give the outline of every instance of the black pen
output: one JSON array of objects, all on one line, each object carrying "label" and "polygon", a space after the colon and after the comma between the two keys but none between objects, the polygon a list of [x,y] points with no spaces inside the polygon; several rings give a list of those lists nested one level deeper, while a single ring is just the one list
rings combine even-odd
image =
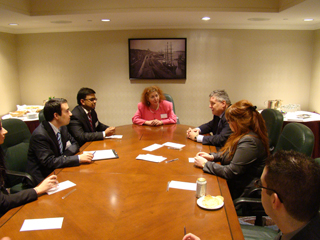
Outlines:
[{"label": "black pen", "polygon": [[186,227],[184,225],[184,237],[186,234]]}]

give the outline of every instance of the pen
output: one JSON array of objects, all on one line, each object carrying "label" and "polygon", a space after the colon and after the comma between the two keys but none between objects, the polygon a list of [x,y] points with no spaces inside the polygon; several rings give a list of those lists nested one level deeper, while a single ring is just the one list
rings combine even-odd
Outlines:
[{"label": "pen", "polygon": [[186,235],[186,227],[184,225],[184,235]]},{"label": "pen", "polygon": [[169,189],[169,185],[171,181],[168,181],[167,186],[167,192]]},{"label": "pen", "polygon": [[166,161],[166,163],[172,162],[180,159],[178,158],[177,158],[170,160]]},{"label": "pen", "polygon": [[168,149],[181,150],[181,148],[169,147],[168,148]]},{"label": "pen", "polygon": [[96,152],[95,150],[92,154],[94,155]]},{"label": "pen", "polygon": [[61,198],[64,199],[68,196],[77,189],[74,189],[68,193],[64,196]]}]

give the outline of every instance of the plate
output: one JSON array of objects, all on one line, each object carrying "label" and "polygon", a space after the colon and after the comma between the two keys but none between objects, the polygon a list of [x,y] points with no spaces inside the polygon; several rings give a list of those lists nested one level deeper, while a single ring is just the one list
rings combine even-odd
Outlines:
[{"label": "plate", "polygon": [[202,202],[205,196],[200,197],[197,201],[197,205],[202,208],[208,210],[213,210],[220,209],[224,204],[224,200],[220,205],[210,208],[203,205]]}]

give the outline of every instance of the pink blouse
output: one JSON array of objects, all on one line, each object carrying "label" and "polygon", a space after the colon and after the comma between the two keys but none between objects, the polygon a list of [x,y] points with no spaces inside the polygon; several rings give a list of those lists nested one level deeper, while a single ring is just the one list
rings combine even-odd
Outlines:
[{"label": "pink blouse", "polygon": [[138,109],[134,116],[133,115],[132,121],[134,124],[143,125],[145,121],[157,119],[162,121],[164,125],[165,124],[170,124],[175,123],[177,122],[177,118],[173,111],[172,103],[168,101],[164,100],[163,100],[159,103],[159,107],[158,110],[152,110],[147,106],[140,102],[138,105]]}]

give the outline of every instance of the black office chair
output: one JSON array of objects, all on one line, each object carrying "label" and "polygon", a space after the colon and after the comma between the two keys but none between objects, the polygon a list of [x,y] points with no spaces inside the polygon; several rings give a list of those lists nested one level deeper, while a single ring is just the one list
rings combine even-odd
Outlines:
[{"label": "black office chair", "polygon": [[[173,111],[176,115],[175,109],[175,106],[174,101],[171,95],[164,93],[164,97],[165,96],[167,101],[171,102],[173,106]],[[181,124],[180,123],[178,116],[177,117],[177,124]]]},{"label": "black office chair", "polygon": [[[302,124],[298,123],[289,123],[284,127],[277,144],[274,152],[281,150],[292,150],[306,154],[307,156],[311,156],[313,150],[314,144],[314,136],[312,131],[306,126]],[[264,225],[262,217],[266,215],[262,206],[259,191],[260,193],[261,189],[253,188],[251,192],[245,197],[241,197],[234,200],[234,204],[236,208],[241,208],[241,215],[246,216],[256,216],[255,225],[263,226]]]},{"label": "black office chair", "polygon": [[35,186],[35,182],[31,175],[26,172],[27,161],[28,157],[27,156],[31,134],[26,124],[22,120],[16,119],[7,119],[2,121],[2,125],[8,132],[2,145],[3,150],[5,155],[5,162],[7,170],[6,169],[7,178],[5,182],[6,188],[10,188],[10,192],[13,193],[18,192],[29,187],[23,183],[25,178],[28,178]]},{"label": "black office chair", "polygon": [[262,116],[265,121],[268,133],[268,137],[269,141],[270,152],[273,153],[277,144],[279,137],[281,133],[283,122],[283,117],[282,113],[277,110],[273,109],[264,109],[261,113]]}]

